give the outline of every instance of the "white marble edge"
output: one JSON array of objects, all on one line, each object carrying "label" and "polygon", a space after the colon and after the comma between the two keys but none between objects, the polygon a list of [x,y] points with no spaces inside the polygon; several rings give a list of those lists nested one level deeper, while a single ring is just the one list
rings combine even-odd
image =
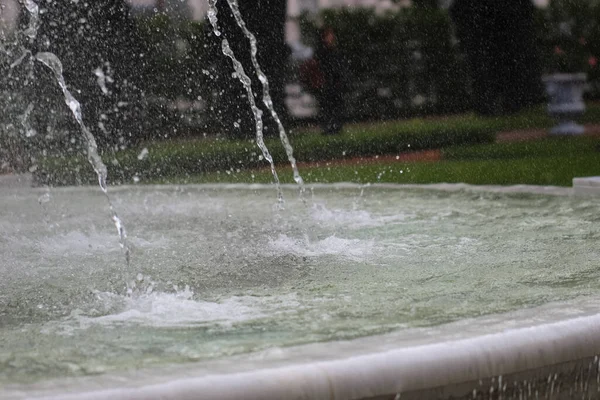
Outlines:
[{"label": "white marble edge", "polygon": [[74,392],[35,398],[53,399],[81,399],[85,400],[108,399],[204,399],[225,400],[242,399],[358,399],[419,390],[473,381],[478,379],[527,371],[594,356],[600,352],[600,313],[528,327],[524,327],[463,339],[418,345],[325,361],[300,363],[276,368],[259,368],[252,371],[209,374],[196,377],[175,378],[159,383],[149,383],[136,387],[126,387]]},{"label": "white marble edge", "polygon": [[[305,190],[318,189],[350,189],[356,190],[373,188],[393,190],[414,189],[448,191],[466,191],[504,193],[514,193],[568,196],[575,194],[572,187],[525,185],[511,185],[507,186],[497,185],[474,185],[462,183],[411,184],[377,183],[360,184],[347,182],[340,182],[336,183],[314,183],[305,185]],[[272,182],[268,184],[226,183],[207,183],[203,184],[161,184],[147,185],[143,184],[133,185],[121,185],[109,186],[109,193],[117,193],[132,190],[174,190],[183,189],[210,190],[275,190],[275,186]],[[16,186],[8,185],[3,188],[0,180],[0,186],[7,191],[31,191],[35,193],[42,193],[48,191],[75,192],[92,190],[96,189],[101,190],[95,185],[40,187]],[[300,187],[295,184],[281,184],[282,189],[286,190],[299,191]]]}]

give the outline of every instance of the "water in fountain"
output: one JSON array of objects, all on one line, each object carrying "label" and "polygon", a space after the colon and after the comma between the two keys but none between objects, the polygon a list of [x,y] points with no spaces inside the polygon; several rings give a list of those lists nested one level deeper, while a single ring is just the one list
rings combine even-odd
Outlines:
[{"label": "water in fountain", "polygon": [[[60,88],[63,93],[65,102],[73,115],[79,126],[86,145],[86,151],[88,160],[97,175],[99,185],[107,200],[111,214],[111,217],[119,235],[119,241],[125,255],[127,266],[130,262],[130,251],[127,241],[127,235],[125,227],[114,207],[108,192],[108,185],[107,181],[108,175],[107,169],[98,152],[98,148],[94,136],[84,123],[80,104],[71,93],[68,89],[63,76],[63,69],[62,64],[55,54],[47,52],[41,52],[35,55],[35,59],[42,63],[52,71],[57,82]],[[32,0],[25,0],[24,4],[29,14],[29,24],[27,28],[24,32],[24,35],[31,40],[35,40],[39,26],[39,6]],[[23,117],[23,124],[29,133],[31,130],[26,123],[28,116],[32,109],[31,104],[27,109]]]},{"label": "water in fountain", "polygon": [[[318,189],[312,208],[290,207],[285,219],[271,209],[271,193],[254,188],[184,187],[128,187],[112,189],[108,198],[107,173],[92,135],[83,122],[80,105],[67,88],[59,60],[51,53],[39,53],[35,57],[53,72],[88,147],[87,156],[97,174],[103,197],[88,188],[53,189],[52,202],[44,189],[11,189],[0,193],[0,276],[0,387],[45,380],[189,362],[221,359],[246,354],[250,361],[280,355],[281,348],[300,344],[348,339],[393,331],[414,329],[410,334],[434,340],[442,323],[457,322],[458,330],[476,332],[481,320],[469,319],[559,301],[594,297],[599,288],[598,258],[598,204],[585,199],[524,195],[371,188]],[[134,297],[119,295],[121,256],[111,248],[110,224],[90,209],[102,206],[107,198],[123,245],[127,248],[125,232],[112,204],[136,230],[130,240],[137,248],[141,271],[135,280],[148,283],[146,292]],[[224,39],[221,46],[247,91],[256,120],[257,140],[278,179],[262,137],[262,114],[254,102],[250,79]],[[563,315],[577,315],[588,310],[578,303],[563,305]],[[220,35],[213,1],[209,13],[215,34]],[[491,316],[486,319],[505,329],[513,322]],[[220,367],[233,368],[236,359]],[[261,81],[268,92],[268,81]]]},{"label": "water in fountain", "polygon": [[[285,218],[271,207],[273,201],[270,186],[233,189],[216,186],[134,186],[111,188],[111,197],[125,220],[133,227],[128,240],[136,249],[137,280],[149,289],[138,296],[118,295],[122,282],[122,254],[113,245],[113,226],[101,215],[88,211],[102,207],[106,199],[92,188],[53,188],[51,201],[44,201],[45,189],[4,189],[0,195],[0,324],[0,386],[13,382],[32,382],[44,379],[220,359],[271,349],[273,353],[297,344],[342,340],[395,331],[410,333],[412,329],[420,329],[418,335],[435,341],[439,325],[455,321],[460,325],[453,333],[482,331],[492,323],[469,319],[486,316],[504,330],[515,322],[501,313],[563,301],[558,315],[575,317],[585,309],[576,301],[596,298],[600,285],[598,237],[600,205],[590,199],[462,191],[452,193],[427,190],[393,190],[381,188],[359,188],[316,188],[312,207],[302,207],[299,199],[289,196]],[[534,313],[534,322],[551,313]],[[284,187],[290,195],[297,189]]]},{"label": "water in fountain", "polygon": [[79,126],[87,146],[87,154],[88,160],[96,173],[98,178],[99,185],[107,200],[111,214],[111,217],[117,229],[121,246],[124,251],[127,264],[128,266],[130,262],[130,250],[127,241],[127,235],[124,224],[118,215],[112,202],[108,192],[108,185],[107,181],[108,175],[107,168],[98,153],[98,149],[95,138],[88,128],[84,124],[80,103],[74,98],[68,89],[62,73],[62,65],[59,59],[52,53],[44,52],[36,54],[36,59],[48,67],[53,73],[64,95],[65,102],[71,111]]},{"label": "water in fountain", "polygon": [[[114,223],[118,231],[120,243],[125,252],[128,265],[130,254],[125,228],[114,207],[108,194],[107,178],[108,172],[98,152],[98,148],[94,136],[84,123],[80,104],[68,89],[62,73],[62,66],[60,61],[53,53],[42,52],[37,54],[35,58],[52,70],[65,98],[66,103],[80,127],[87,149],[87,157],[97,175],[99,184],[107,199]],[[236,21],[250,41],[253,65],[263,86],[263,101],[277,123],[282,142],[294,171],[294,178],[303,191],[303,183],[293,156],[293,151],[282,124],[273,106],[269,91],[268,80],[262,71],[256,57],[256,39],[247,29],[237,9],[237,5],[234,1],[230,6],[236,17]],[[283,201],[279,181],[272,157],[264,142],[263,133],[262,111],[255,104],[251,86],[251,81],[234,55],[226,40],[222,40],[222,52],[231,59],[238,78],[248,93],[249,102],[255,117],[257,142],[265,158],[270,164],[277,188],[279,203]],[[39,6],[32,0],[25,0],[24,5],[29,13],[29,25],[23,33],[29,40],[35,41],[39,27]],[[28,119],[33,107],[31,103],[21,118],[21,123],[27,132],[25,136],[33,136],[36,132],[29,126]],[[216,35],[220,34],[217,24],[215,2],[209,2],[210,7],[209,16]],[[93,72],[97,76],[99,86],[104,94],[108,93],[106,86],[106,78],[101,68]],[[11,66],[11,71],[29,56],[31,59],[31,52],[23,47],[23,54]]]}]

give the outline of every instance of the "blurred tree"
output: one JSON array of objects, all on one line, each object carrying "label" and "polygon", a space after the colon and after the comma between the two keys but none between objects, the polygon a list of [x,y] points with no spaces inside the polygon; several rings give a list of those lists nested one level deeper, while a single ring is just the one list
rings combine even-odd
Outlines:
[{"label": "blurred tree", "polygon": [[548,72],[586,72],[592,76],[596,71],[595,65],[590,65],[590,61],[600,56],[600,1],[583,2],[572,0],[552,0],[544,13],[544,25],[546,29],[544,38],[546,42],[544,48],[551,53],[551,59],[546,66]]},{"label": "blurred tree", "polygon": [[[284,102],[285,96],[284,90],[289,50],[285,41],[286,2],[279,0],[239,0],[239,6],[241,14],[249,30],[256,36],[258,43],[258,59],[263,71],[267,75],[275,108],[281,118],[286,120],[287,114]],[[210,57],[214,62],[212,72],[215,97],[212,109],[220,131],[231,137],[253,137],[255,130],[255,125],[244,89],[236,78],[232,78],[233,68],[230,60],[221,53],[221,39],[209,33],[211,50]],[[250,45],[235,20],[226,0],[221,0],[217,3],[219,24],[224,37],[228,40],[233,51],[252,80],[257,105],[263,110],[263,117],[265,124],[265,135],[277,135],[277,127],[262,102],[262,87],[254,71],[250,57]]]},{"label": "blurred tree", "polygon": [[[34,52],[47,51],[55,53],[62,61],[65,79],[73,95],[81,102],[84,120],[95,135],[102,149],[125,145],[139,139],[141,133],[140,114],[142,92],[138,89],[139,65],[143,60],[142,49],[138,40],[135,25],[129,14],[129,7],[124,0],[66,1],[40,0],[40,25],[37,37],[33,45]],[[47,124],[48,110],[52,109],[61,95],[52,76],[46,68],[37,63],[36,68],[37,80],[31,98],[35,100],[39,124]]]},{"label": "blurred tree", "polygon": [[586,72],[588,76],[588,89],[585,96],[592,99],[600,99],[600,1],[596,0],[583,1],[571,0],[552,0],[545,11],[544,20],[546,42],[544,47],[546,51],[546,72]]},{"label": "blurred tree", "polygon": [[[402,8],[395,12],[380,14],[371,9],[351,8],[326,10],[320,16],[320,20],[335,30],[340,51],[345,62],[346,80],[349,84],[345,96],[346,118],[352,120],[395,118],[434,113],[464,112],[468,107],[467,68],[452,38],[452,25],[447,11],[440,7],[416,6]],[[317,37],[318,23],[305,15],[300,21],[305,43],[317,43],[310,38]]]},{"label": "blurred tree", "polygon": [[423,8],[434,9],[439,8],[439,1],[437,0],[413,0],[412,2],[415,7],[419,8]]},{"label": "blurred tree", "polygon": [[537,54],[534,19],[534,6],[531,0],[513,0],[509,4],[495,0],[455,0],[450,11],[456,27],[457,35],[469,61],[473,86],[473,107],[479,113],[488,115],[514,112],[536,102],[541,98],[540,67]]}]

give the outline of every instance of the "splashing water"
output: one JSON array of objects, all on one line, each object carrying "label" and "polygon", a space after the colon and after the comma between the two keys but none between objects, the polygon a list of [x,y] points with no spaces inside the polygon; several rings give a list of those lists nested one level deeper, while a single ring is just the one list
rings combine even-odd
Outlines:
[{"label": "splashing water", "polygon": [[31,52],[28,50],[24,50],[22,54],[9,66],[9,70],[8,74],[9,78],[12,74],[14,69],[18,66],[22,64],[25,59],[29,56],[31,56]]},{"label": "splashing water", "polygon": [[39,28],[39,8],[37,4],[32,0],[23,0],[25,7],[30,15],[29,24],[24,33],[29,39],[34,40],[37,36],[37,32]]},{"label": "splashing water", "polygon": [[208,7],[207,15],[210,23],[213,29],[214,34],[218,37],[220,37],[221,33],[218,27],[218,23],[217,12],[216,4],[217,0],[208,0]]},{"label": "splashing water", "polygon": [[84,124],[82,114],[80,103],[72,96],[66,85],[63,75],[63,69],[62,64],[55,54],[47,52],[40,52],[34,57],[39,61],[46,66],[53,72],[58,83],[64,95],[65,101],[79,125],[87,146],[87,157],[98,177],[99,185],[108,202],[114,224],[118,231],[120,244],[125,253],[126,262],[129,267],[130,260],[130,250],[127,241],[127,236],[125,227],[117,213],[108,194],[108,190],[107,179],[108,175],[107,168],[98,153],[98,148],[94,136]]},{"label": "splashing water", "polygon": [[98,67],[94,72],[97,78],[97,82],[101,90],[104,95],[108,95],[109,93],[108,89],[106,86],[106,77],[101,67]]},{"label": "splashing water", "polygon": [[[106,167],[98,153],[97,144],[93,135],[85,125],[83,121],[80,103],[72,96],[66,85],[63,75],[63,65],[55,54],[48,52],[40,52],[35,55],[35,59],[49,68],[53,72],[58,83],[64,95],[65,101],[75,118],[80,127],[86,143],[88,159],[98,177],[100,187],[107,198],[112,215],[112,218],[119,233],[120,241],[122,247],[125,251],[127,261],[129,264],[129,249],[126,242],[126,232],[123,224],[116,212],[108,195],[107,177],[108,175]],[[32,0],[22,0],[29,14],[29,21],[28,28],[23,32],[31,41],[36,39],[40,23],[39,18],[39,8],[36,2]],[[11,65],[11,69],[20,64],[27,54],[31,54],[30,50],[24,49],[23,55]],[[22,123],[26,129],[25,123],[34,106],[30,103],[22,118]]]},{"label": "splashing water", "polygon": [[257,41],[255,36],[247,27],[239,10],[237,0],[226,0],[235,18],[237,24],[243,32],[246,37],[250,42],[251,49],[250,53],[253,66],[262,85],[263,91],[262,95],[264,104],[277,124],[281,141],[284,147],[289,161],[292,167],[294,179],[300,187],[301,194],[304,194],[304,182],[299,172],[295,158],[293,154],[293,149],[290,143],[283,125],[274,107],[270,93],[269,82],[267,77],[262,70],[257,58]]},{"label": "splashing water", "polygon": [[[283,195],[281,190],[280,183],[275,167],[273,159],[265,143],[264,142],[262,112],[257,106],[254,98],[254,94],[252,88],[252,82],[250,78],[246,73],[242,65],[237,59],[233,51],[230,47],[227,39],[222,39],[222,53],[231,59],[237,77],[247,93],[248,100],[255,120],[256,136],[257,143],[265,159],[269,162],[274,179],[277,188],[279,205],[283,204]],[[216,6],[217,0],[208,0],[208,7],[209,5],[208,16],[214,33],[218,38],[221,34],[218,25],[217,9]],[[269,99],[272,109],[272,102],[269,95]],[[296,175],[296,168],[294,174]]]},{"label": "splashing water", "polygon": [[28,138],[34,137],[37,133],[35,129],[32,128],[30,122],[29,124],[29,119],[30,115],[34,108],[33,104],[30,103],[23,114],[20,118],[21,125],[23,126],[25,132],[25,136]]},{"label": "splashing water", "polygon": [[280,204],[283,203],[283,197],[278,176],[275,167],[273,158],[264,142],[262,112],[256,105],[254,98],[254,94],[251,87],[251,80],[245,72],[241,63],[236,58],[226,39],[223,39],[222,44],[222,52],[231,59],[237,76],[247,92],[250,105],[254,114],[256,125],[256,133],[257,143],[262,152],[265,159],[269,162],[278,193],[278,200]]},{"label": "splashing water", "polygon": [[[23,3],[29,14],[29,20],[27,28],[23,31],[23,35],[31,41],[35,40],[39,27],[39,6],[32,0],[22,0],[19,2]],[[19,43],[19,39],[15,39],[16,49],[21,52],[21,55],[10,64],[8,72],[8,77],[11,77],[15,68],[27,61],[29,65],[29,73],[24,83],[26,87],[32,79],[33,81],[33,67],[32,52]],[[13,52],[6,49],[3,42],[0,46],[0,50],[8,56],[13,57]],[[6,40],[3,36],[2,41]]]},{"label": "splashing water", "polygon": [[[104,95],[110,95],[111,91],[109,90],[108,85],[114,83],[114,81],[111,75],[111,68],[110,63],[106,62],[94,70],[94,73],[97,78],[97,83],[101,90]],[[106,68],[106,73],[105,71]]]}]

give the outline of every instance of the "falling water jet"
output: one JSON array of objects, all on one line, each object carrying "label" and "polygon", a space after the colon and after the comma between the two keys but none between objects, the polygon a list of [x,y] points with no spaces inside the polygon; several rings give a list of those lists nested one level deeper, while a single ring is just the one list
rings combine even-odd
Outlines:
[{"label": "falling water jet", "polygon": [[39,28],[39,8],[37,4],[32,0],[21,0],[28,12],[30,16],[28,26],[24,32],[24,33],[30,40],[34,40],[37,36],[37,32]]},{"label": "falling water jet", "polygon": [[274,107],[270,93],[269,82],[267,76],[262,70],[257,58],[257,41],[255,36],[247,27],[240,12],[237,0],[226,0],[235,18],[236,22],[250,43],[251,48],[250,51],[252,64],[261,83],[263,90],[262,96],[264,105],[266,106],[277,125],[281,141],[285,149],[289,161],[292,167],[294,179],[300,187],[301,196],[304,192],[304,183],[297,166],[296,160],[293,154],[293,149],[290,143],[284,127]]},{"label": "falling water jet", "polygon": [[28,138],[35,136],[37,134],[36,130],[32,128],[31,124],[29,122],[30,115],[34,108],[33,104],[31,102],[27,107],[24,113],[19,117],[20,121],[25,133],[25,136]]},{"label": "falling water jet", "polygon": [[[32,43],[36,38],[40,23],[40,17],[39,6],[32,0],[19,0],[27,10],[29,15],[28,27],[23,31],[23,35],[26,36]],[[21,51],[21,55],[9,65],[8,77],[12,76],[14,69],[20,65],[27,59],[30,63],[29,75],[25,83],[26,86],[33,77],[33,62],[31,59],[32,55],[31,51],[27,49],[21,44],[20,44],[18,39],[15,39],[15,45],[17,45],[17,49]],[[1,48],[2,52],[9,56],[13,56],[10,52],[2,46]]]},{"label": "falling water jet", "polygon": [[101,67],[98,67],[94,72],[97,78],[97,83],[101,90],[104,95],[108,95],[109,93],[108,89],[106,86],[106,77]]},{"label": "falling water jet", "polygon": [[9,68],[8,77],[11,77],[14,70],[17,66],[21,65],[27,56],[31,56],[32,55],[30,51],[28,50],[24,50],[22,54],[14,61],[10,64]]},{"label": "falling water jet", "polygon": [[[256,136],[257,144],[261,150],[264,158],[269,162],[274,179],[277,188],[279,205],[281,206],[284,202],[280,182],[275,167],[273,159],[264,141],[263,128],[262,112],[257,106],[254,98],[254,94],[252,88],[252,82],[250,78],[246,73],[242,65],[237,59],[227,40],[223,38],[221,44],[223,54],[231,59],[237,77],[247,93],[248,100],[255,120]],[[208,7],[209,5],[208,16],[214,33],[217,37],[222,36],[218,26],[217,10],[216,6],[217,0],[208,0]]]},{"label": "falling water jet", "polygon": [[[36,54],[35,59],[51,69],[65,97],[65,101],[75,118],[80,127],[85,141],[87,145],[87,157],[98,177],[99,185],[107,200],[113,221],[118,231],[120,246],[124,250],[127,267],[130,263],[130,249],[127,240],[127,236],[125,227],[122,221],[119,217],[108,194],[107,178],[108,174],[107,169],[97,151],[97,144],[93,135],[85,125],[83,121],[80,103],[72,96],[66,85],[63,75],[63,66],[57,56],[49,52],[41,52]],[[20,0],[27,10],[29,14],[29,21],[28,26],[24,33],[31,41],[36,39],[39,28],[39,6],[32,0]],[[25,123],[32,108],[30,104],[24,115],[23,120],[24,127],[26,128]],[[24,49],[24,56],[32,53],[28,50]],[[29,73],[33,74],[33,67]],[[17,65],[23,60],[19,59]]]},{"label": "falling water jet", "polygon": [[49,68],[53,73],[64,95],[65,101],[79,125],[87,147],[87,154],[88,160],[97,174],[99,185],[107,200],[112,215],[112,219],[118,232],[119,236],[120,245],[124,252],[128,267],[130,263],[130,249],[127,242],[127,236],[125,227],[114,208],[108,192],[107,178],[108,176],[107,167],[103,162],[98,152],[97,144],[93,135],[85,125],[83,121],[82,113],[80,104],[71,94],[66,85],[63,75],[63,69],[62,64],[55,54],[48,52],[40,52],[34,57],[40,62]]}]

